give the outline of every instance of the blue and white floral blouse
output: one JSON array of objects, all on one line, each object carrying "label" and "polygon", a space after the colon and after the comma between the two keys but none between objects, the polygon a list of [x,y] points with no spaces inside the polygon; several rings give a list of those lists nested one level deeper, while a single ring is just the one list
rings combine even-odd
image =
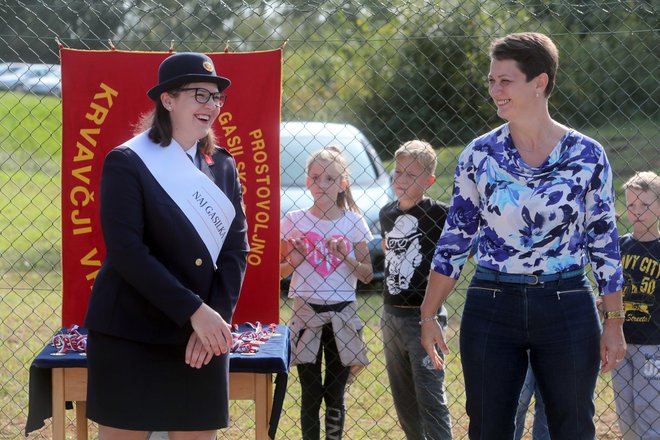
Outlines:
[{"label": "blue and white floral blouse", "polygon": [[479,265],[498,271],[515,274],[549,274],[579,269],[590,262],[600,292],[606,294],[621,290],[623,283],[614,206],[612,174],[605,152],[600,144],[576,131],[569,130],[540,167],[531,167],[522,160],[511,139],[507,123],[470,142],[461,155],[456,169],[455,184],[448,216],[434,256],[433,269],[437,272],[457,279],[468,256],[474,237],[478,240],[476,258]]}]

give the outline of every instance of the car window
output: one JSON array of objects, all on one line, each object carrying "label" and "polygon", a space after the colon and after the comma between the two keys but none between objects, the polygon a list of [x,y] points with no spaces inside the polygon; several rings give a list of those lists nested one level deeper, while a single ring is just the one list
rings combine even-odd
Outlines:
[{"label": "car window", "polygon": [[340,144],[342,151],[349,165],[349,173],[351,182],[358,184],[371,184],[378,178],[372,160],[359,140],[355,139],[338,140],[327,138],[299,135],[295,137],[282,133],[281,140],[281,165],[282,171],[281,186],[305,186],[305,172],[306,162],[310,154],[330,144]]}]

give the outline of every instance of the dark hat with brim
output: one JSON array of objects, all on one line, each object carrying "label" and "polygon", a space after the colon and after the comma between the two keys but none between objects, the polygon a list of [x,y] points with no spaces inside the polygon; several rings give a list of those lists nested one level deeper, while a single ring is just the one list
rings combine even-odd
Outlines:
[{"label": "dark hat with brim", "polygon": [[229,79],[217,75],[212,60],[204,54],[188,52],[183,52],[172,55],[165,59],[160,65],[158,73],[158,84],[149,90],[147,94],[154,102],[158,102],[161,93],[174,89],[182,85],[197,82],[208,82],[217,84],[220,92],[226,89],[231,83]]}]

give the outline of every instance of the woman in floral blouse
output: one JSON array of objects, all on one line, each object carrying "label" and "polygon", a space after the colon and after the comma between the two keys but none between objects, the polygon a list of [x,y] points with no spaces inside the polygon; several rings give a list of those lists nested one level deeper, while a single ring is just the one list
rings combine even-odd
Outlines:
[{"label": "woman in floral blouse", "polygon": [[[622,270],[620,262],[613,196],[612,172],[603,147],[594,140],[551,119],[547,102],[554,86],[558,60],[557,48],[547,36],[536,33],[519,33],[495,40],[491,45],[491,64],[488,76],[489,92],[499,115],[506,123],[472,141],[459,157],[450,209],[433,261],[433,268],[421,312],[422,342],[437,369],[444,365],[435,347],[448,354],[443,333],[434,316],[454,286],[475,241],[477,268],[467,293],[460,329],[460,350],[466,389],[466,409],[470,418],[469,435],[470,439],[513,439],[516,407],[527,369],[527,349],[543,397],[552,439],[595,439],[593,395],[600,365],[603,372],[611,370],[623,357],[626,347],[622,332]],[[601,326],[591,285],[584,272],[589,262],[604,304],[606,319]]]}]

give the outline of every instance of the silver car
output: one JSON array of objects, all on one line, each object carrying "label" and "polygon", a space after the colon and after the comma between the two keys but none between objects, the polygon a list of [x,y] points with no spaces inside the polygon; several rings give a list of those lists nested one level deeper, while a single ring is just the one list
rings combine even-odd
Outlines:
[{"label": "silver car", "polygon": [[11,90],[25,90],[24,83],[33,79],[37,79],[49,73],[51,70],[56,68],[54,65],[48,64],[35,64],[13,63],[0,76],[0,89]]},{"label": "silver car", "polygon": [[60,97],[61,95],[61,75],[60,66],[52,66],[50,71],[41,76],[29,78],[21,82],[17,87],[18,90],[41,95],[54,95]]},{"label": "silver car", "polygon": [[281,126],[280,136],[281,148],[281,204],[282,216],[288,211],[311,207],[313,200],[305,185],[305,172],[306,162],[311,153],[331,144],[339,146],[349,165],[350,185],[352,194],[366,221],[374,237],[369,246],[374,272],[374,279],[383,280],[383,255],[380,242],[379,210],[386,204],[392,201],[394,196],[391,187],[391,177],[386,171],[381,160],[373,147],[362,133],[352,125],[345,124],[314,122],[283,122]]}]

